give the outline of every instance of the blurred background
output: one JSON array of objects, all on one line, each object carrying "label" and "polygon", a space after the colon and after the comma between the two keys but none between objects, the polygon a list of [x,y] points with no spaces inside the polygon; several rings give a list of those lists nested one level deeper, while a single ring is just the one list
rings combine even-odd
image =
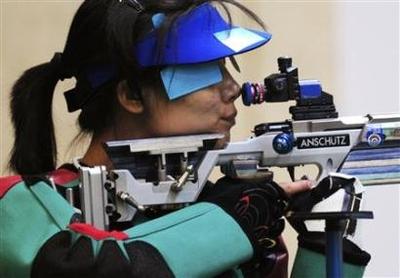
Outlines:
[{"label": "blurred background", "polygon": [[[279,56],[292,56],[294,65],[298,66],[300,79],[317,79],[321,81],[324,90],[333,95],[340,116],[392,113],[400,113],[399,66],[399,1],[291,1],[239,1],[253,10],[263,19],[273,36],[271,41],[260,49],[238,57],[241,73],[231,71],[239,83],[247,81],[260,82],[268,75],[278,71],[276,60]],[[1,114],[0,131],[0,175],[10,174],[6,168],[9,152],[12,146],[12,133],[8,107],[10,87],[23,71],[33,66],[50,60],[55,52],[62,51],[70,23],[75,12],[81,1],[69,1],[1,0],[0,67]],[[371,189],[375,206],[384,207],[386,212],[391,212],[391,217],[383,223],[392,223],[386,236],[377,232],[373,241],[381,241],[384,236],[392,247],[379,261],[374,257],[373,267],[369,267],[365,276],[372,277],[400,277],[400,271],[398,266],[400,245],[398,237],[399,231],[399,206],[400,192],[397,188],[387,186],[384,191],[380,188]],[[78,112],[68,114],[62,93],[75,85],[73,79],[58,83],[53,108],[60,162],[70,161],[84,152],[85,146],[71,146],[71,141],[77,133],[75,122]],[[242,140],[250,136],[254,125],[262,122],[279,121],[291,118],[288,109],[291,103],[261,105],[247,108],[238,101],[239,112],[236,125],[232,132],[233,141]],[[296,234],[289,228],[284,232],[290,253],[290,265],[292,264],[296,248]],[[253,25],[234,11],[234,23],[242,25]],[[278,170],[276,176],[278,180],[289,180],[284,171]],[[378,251],[382,249],[382,244],[377,243],[375,247]]]}]

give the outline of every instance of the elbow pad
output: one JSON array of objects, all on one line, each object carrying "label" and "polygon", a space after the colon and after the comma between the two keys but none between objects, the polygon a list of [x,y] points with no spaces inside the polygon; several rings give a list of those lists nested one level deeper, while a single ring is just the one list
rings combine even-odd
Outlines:
[{"label": "elbow pad", "polygon": [[43,245],[36,257],[32,266],[31,276],[34,278],[59,277],[90,277],[175,277],[157,249],[145,242],[141,241],[135,241],[125,244],[115,240],[109,239],[102,241],[96,241],[86,236],[82,236],[74,242],[74,234],[69,231],[63,231],[56,234]]}]

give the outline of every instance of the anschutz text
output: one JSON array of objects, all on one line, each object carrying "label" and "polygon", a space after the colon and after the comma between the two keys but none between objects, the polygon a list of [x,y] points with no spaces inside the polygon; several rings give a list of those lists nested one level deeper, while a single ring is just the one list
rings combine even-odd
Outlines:
[{"label": "anschutz text", "polygon": [[347,134],[342,135],[321,136],[303,137],[298,137],[297,140],[297,148],[300,149],[316,148],[335,147],[349,146],[350,144],[350,138],[348,134]]}]

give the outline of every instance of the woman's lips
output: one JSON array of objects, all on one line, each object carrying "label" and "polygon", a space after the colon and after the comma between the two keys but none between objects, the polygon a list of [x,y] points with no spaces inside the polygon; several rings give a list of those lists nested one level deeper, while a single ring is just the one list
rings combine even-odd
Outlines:
[{"label": "woman's lips", "polygon": [[236,123],[235,118],[236,118],[237,112],[235,109],[234,111],[229,114],[225,116],[223,116],[221,117],[222,121],[228,125],[230,130]]},{"label": "woman's lips", "polygon": [[235,116],[232,117],[228,118],[221,118],[222,122],[223,122],[224,126],[227,126],[229,131],[236,123],[235,118]]}]

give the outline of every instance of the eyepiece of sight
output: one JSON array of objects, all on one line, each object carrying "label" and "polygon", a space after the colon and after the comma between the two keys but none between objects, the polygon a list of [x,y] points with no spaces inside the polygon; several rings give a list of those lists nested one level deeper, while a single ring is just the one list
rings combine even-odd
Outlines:
[{"label": "eyepiece of sight", "polygon": [[259,104],[264,102],[265,101],[266,91],[266,86],[260,83],[253,83],[247,82],[242,85],[242,99],[243,103],[245,106],[249,106],[253,104]]},{"label": "eyepiece of sight", "polygon": [[286,56],[284,57],[279,57],[277,61],[280,73],[274,73],[266,77],[263,84],[259,83],[251,83],[247,82],[242,85],[242,98],[244,105],[249,106],[253,104],[259,104],[265,102],[284,102],[297,99],[299,92],[298,69],[292,66],[292,58]]}]

